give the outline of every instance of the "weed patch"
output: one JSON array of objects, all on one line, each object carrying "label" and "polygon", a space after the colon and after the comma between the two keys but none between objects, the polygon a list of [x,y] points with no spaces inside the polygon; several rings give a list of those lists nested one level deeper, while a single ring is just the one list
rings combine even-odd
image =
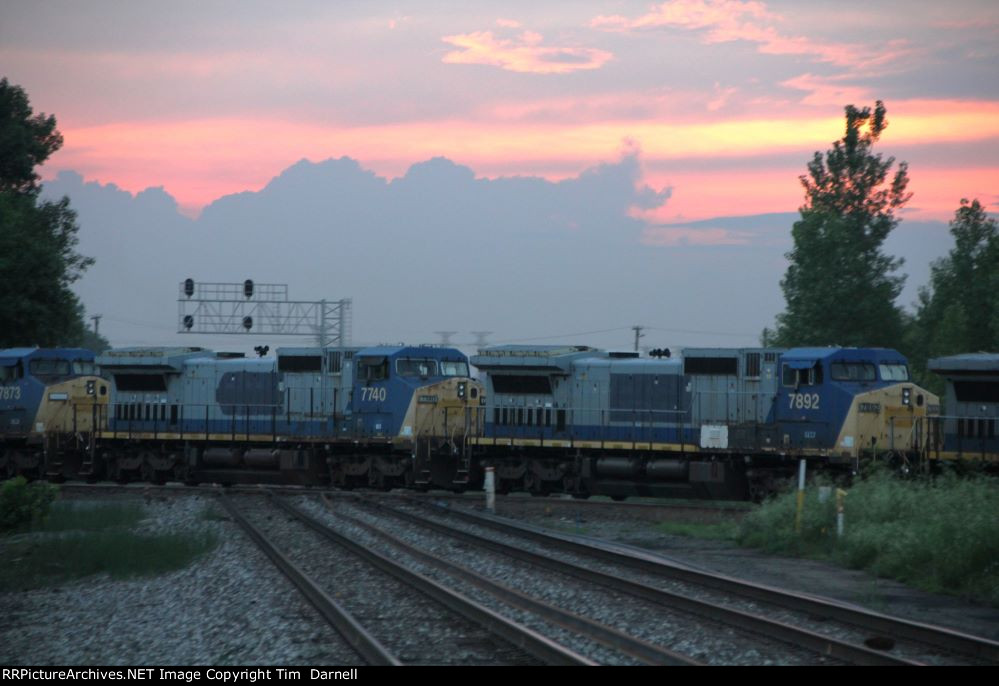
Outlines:
[{"label": "weed patch", "polygon": [[818,502],[818,488],[807,489],[800,533],[795,531],[796,494],[792,492],[775,497],[744,518],[737,537],[740,544],[782,554],[791,554],[828,559],[853,568],[860,568],[933,592],[943,592],[999,604],[999,485],[994,479],[968,478],[946,475],[929,480],[901,480],[884,473],[876,473],[854,484],[846,498],[844,536],[837,537],[834,501]]},{"label": "weed patch", "polygon": [[0,531],[9,531],[22,528],[43,520],[48,513],[51,505],[58,493],[58,488],[44,483],[37,482],[29,484],[24,477],[20,476],[3,482],[0,486]]},{"label": "weed patch", "polygon": [[115,579],[156,575],[184,568],[200,556],[214,549],[218,542],[215,534],[207,530],[197,530],[189,532],[138,532],[133,529],[147,516],[144,508],[136,503],[76,503],[60,502],[53,506],[51,514],[45,521],[37,523],[27,531],[0,539],[0,556],[6,561],[0,567],[0,591],[16,591],[54,585],[98,574],[106,574]]},{"label": "weed patch", "polygon": [[684,522],[661,522],[655,525],[654,530],[660,533],[712,540],[722,540],[733,541],[737,538],[740,528],[738,523],[729,521],[729,522],[702,523]]}]

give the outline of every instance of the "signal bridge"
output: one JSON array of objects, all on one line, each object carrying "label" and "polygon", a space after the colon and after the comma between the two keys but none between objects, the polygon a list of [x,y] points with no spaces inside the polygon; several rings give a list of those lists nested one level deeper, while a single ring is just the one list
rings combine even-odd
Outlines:
[{"label": "signal bridge", "polygon": [[288,284],[258,284],[249,279],[241,283],[197,282],[189,278],[179,284],[178,309],[178,333],[283,335],[293,336],[314,335],[321,347],[332,345],[346,346],[350,344],[351,299],[308,301],[289,300]]}]

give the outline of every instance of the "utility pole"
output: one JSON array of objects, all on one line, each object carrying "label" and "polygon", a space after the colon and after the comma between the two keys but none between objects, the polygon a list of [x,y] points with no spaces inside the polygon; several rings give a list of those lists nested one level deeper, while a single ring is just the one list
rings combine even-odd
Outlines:
[{"label": "utility pole", "polygon": [[458,332],[452,331],[435,331],[433,332],[441,337],[441,345],[448,346],[452,343],[450,343],[451,336],[455,335]]},{"label": "utility pole", "polygon": [[95,336],[99,336],[99,322],[103,315],[93,315],[90,317],[94,323],[94,332]]},{"label": "utility pole", "polygon": [[639,339],[645,336],[640,332],[646,327],[639,325],[637,325],[632,327],[635,333],[634,351],[637,352],[639,351]]}]

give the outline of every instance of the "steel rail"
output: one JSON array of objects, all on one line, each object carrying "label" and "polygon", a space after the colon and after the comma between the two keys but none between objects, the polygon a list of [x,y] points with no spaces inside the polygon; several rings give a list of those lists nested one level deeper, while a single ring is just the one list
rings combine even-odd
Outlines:
[{"label": "steel rail", "polygon": [[272,501],[283,510],[295,517],[319,534],[378,568],[496,635],[501,637],[546,663],[561,665],[597,665],[593,661],[524,626],[518,624],[474,601],[465,597],[422,575],[407,569],[390,558],[357,543],[328,527],[313,517],[269,493]]},{"label": "steel rail", "polygon": [[361,497],[359,501],[402,519],[545,568],[563,573],[656,603],[669,609],[680,610],[720,623],[774,639],[846,662],[861,665],[919,665],[923,663],[898,657],[789,624],[755,615],[722,605],[682,595],[522,549],[376,502],[372,499]]},{"label": "steel rail", "polygon": [[[752,505],[731,504],[727,505],[696,504],[689,501],[679,505],[666,499],[659,503],[645,502],[629,502],[583,499],[560,497],[556,495],[540,497],[526,495],[513,495],[496,493],[497,506],[510,505],[517,507],[534,508],[549,506],[560,508],[567,508],[577,507],[584,510],[597,510],[604,509],[636,512],[648,516],[660,513],[664,515],[675,514],[711,514],[723,518],[735,519],[745,515],[754,509]],[[482,491],[459,493],[383,493],[386,497],[411,498],[426,500],[444,500],[479,504],[483,501]]]},{"label": "steel rail", "polygon": [[487,514],[452,508],[443,508],[409,496],[402,496],[411,502],[507,533],[513,532],[551,546],[630,567],[643,572],[702,586],[755,601],[769,603],[793,611],[802,612],[851,625],[873,634],[912,642],[991,663],[999,663],[999,642],[950,629],[911,621],[805,594],[794,593],[676,564],[658,556],[611,544],[601,544],[594,540],[551,532],[531,525]]},{"label": "steel rail", "polygon": [[[463,579],[502,600],[523,610],[537,614],[550,622],[586,636],[611,648],[629,655],[644,663],[654,665],[679,665],[698,666],[704,663],[624,633],[612,627],[595,621],[587,617],[566,611],[509,587],[495,582],[468,568],[417,548],[398,537],[369,523],[343,513],[336,513],[337,517],[363,529],[428,564]],[[332,505],[328,495],[324,493],[322,497],[327,506]]]},{"label": "steel rail", "polygon": [[323,617],[368,664],[396,666],[403,664],[394,656],[344,608],[315,584],[312,580],[285,556],[255,527],[242,515],[228,497],[220,493],[219,498],[229,514]]}]

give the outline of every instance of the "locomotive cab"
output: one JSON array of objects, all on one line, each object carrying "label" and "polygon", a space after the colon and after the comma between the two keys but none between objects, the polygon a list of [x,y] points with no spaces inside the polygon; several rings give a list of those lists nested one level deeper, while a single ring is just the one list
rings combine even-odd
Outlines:
[{"label": "locomotive cab", "polygon": [[911,383],[906,359],[894,350],[846,348],[836,349],[807,348],[791,350],[784,354],[781,363],[781,384],[776,400],[776,418],[782,429],[783,447],[788,451],[827,456],[831,462],[856,459],[861,456],[891,453],[907,456],[925,445],[926,415],[940,404],[936,396]]},{"label": "locomotive cab", "polygon": [[0,437],[3,443],[0,453],[0,476],[22,474],[32,477],[52,476],[59,477],[80,471],[88,461],[94,429],[100,426],[108,399],[108,383],[98,376],[93,353],[83,349],[69,348],[55,349],[21,348],[0,351]]},{"label": "locomotive cab", "polygon": [[828,365],[826,358],[831,352],[805,349],[789,350],[782,358],[780,368],[780,378],[775,407],[775,417],[782,430],[780,445],[786,451],[820,451],[831,443],[830,433],[834,415],[842,410],[844,399],[843,395],[827,383]]},{"label": "locomotive cab", "polygon": [[[468,438],[478,431],[484,397],[481,384],[469,377],[468,358],[457,349],[432,346],[381,346],[359,350],[355,356],[355,370],[351,406],[354,435],[372,441],[384,441],[386,451],[372,460],[366,459],[343,465],[345,474],[356,476],[367,474],[369,484],[384,487],[397,484],[451,487],[461,486],[469,481]],[[340,483],[341,477],[334,472],[334,483]]]},{"label": "locomotive cab", "polygon": [[408,450],[417,440],[435,439],[439,443],[465,437],[471,429],[469,408],[477,408],[483,399],[481,385],[470,378],[467,357],[457,349],[428,346],[410,347],[382,347],[359,350],[355,357],[356,370],[352,392],[352,407],[356,435],[389,439],[398,448]]}]

